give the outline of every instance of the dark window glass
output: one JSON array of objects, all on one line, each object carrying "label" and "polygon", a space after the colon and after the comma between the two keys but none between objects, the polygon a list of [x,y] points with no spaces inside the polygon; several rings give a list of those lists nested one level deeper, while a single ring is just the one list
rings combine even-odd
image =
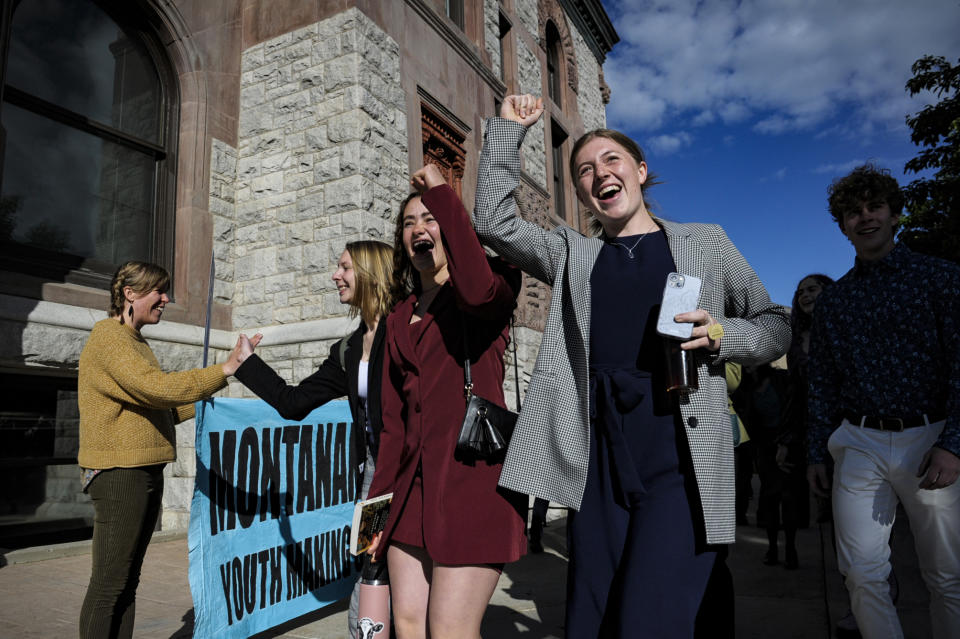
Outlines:
[{"label": "dark window glass", "polygon": [[14,15],[7,71],[7,84],[46,101],[150,142],[159,142],[160,126],[160,86],[157,72],[147,53],[135,39],[129,38],[113,20],[89,0],[25,0],[18,5]]},{"label": "dark window glass", "polygon": [[501,12],[499,15],[499,35],[498,42],[500,57],[500,78],[506,83],[506,52],[507,54],[505,43],[507,37],[508,37],[511,26],[509,22]]},{"label": "dark window glass", "polygon": [[131,259],[157,262],[172,271],[172,164],[169,125],[174,113],[157,68],[160,60],[149,52],[160,49],[149,42],[145,27],[127,6],[122,25],[96,4],[89,0],[21,0],[13,15],[2,119],[6,135],[0,203],[0,267],[45,278],[105,287],[117,265]]},{"label": "dark window glass", "polygon": [[462,30],[464,27],[464,5],[463,0],[445,0],[445,14]]},{"label": "dark window glass", "polygon": [[567,134],[555,121],[551,120],[552,156],[553,185],[555,213],[560,219],[567,219],[565,202],[564,183],[563,151],[562,147],[567,138]]},{"label": "dark window glass", "polygon": [[151,156],[56,122],[7,103],[3,111],[4,125],[8,132],[3,189],[3,196],[12,210],[3,229],[8,235],[3,240],[111,264],[149,255],[153,218],[155,161]]},{"label": "dark window glass", "polygon": [[0,513],[0,547],[18,548],[91,538],[93,510],[89,498],[80,491],[80,474],[76,461],[79,439],[79,419],[76,378],[25,374],[19,371],[15,373],[0,372]]},{"label": "dark window glass", "polygon": [[549,22],[546,28],[546,42],[547,64],[548,88],[548,95],[555,104],[561,106],[562,87],[560,77],[560,40],[558,31],[553,23]]}]

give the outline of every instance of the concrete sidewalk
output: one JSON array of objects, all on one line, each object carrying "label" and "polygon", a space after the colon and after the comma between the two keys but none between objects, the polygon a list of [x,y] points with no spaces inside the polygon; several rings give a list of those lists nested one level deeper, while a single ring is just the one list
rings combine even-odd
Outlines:
[{"label": "concrete sidewalk", "polygon": [[[799,569],[791,571],[760,563],[767,546],[764,530],[742,525],[738,530],[738,543],[731,547],[729,563],[735,581],[737,630],[739,639],[792,639],[829,638],[836,619],[845,612],[847,605],[829,538],[829,527],[812,527],[798,532]],[[0,639],[44,639],[76,636],[78,618],[90,571],[89,541],[10,552],[0,559],[0,593]],[[483,635],[489,639],[516,637],[543,639],[563,637],[566,560],[563,555],[565,519],[553,521],[544,531],[545,554],[529,555],[505,569],[484,620]],[[146,556],[138,597],[135,637],[169,639],[192,636],[193,610],[187,575],[187,547],[185,535],[158,533]],[[919,578],[908,527],[898,522],[893,543],[899,558],[895,564],[900,582],[900,613],[908,639],[929,638],[926,591]],[[257,637],[347,639],[345,602],[319,611]],[[821,533],[825,547],[821,554]]]}]

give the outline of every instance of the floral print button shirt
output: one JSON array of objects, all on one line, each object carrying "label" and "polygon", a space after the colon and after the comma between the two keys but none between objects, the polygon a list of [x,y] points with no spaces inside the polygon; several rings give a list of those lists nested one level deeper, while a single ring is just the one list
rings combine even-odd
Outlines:
[{"label": "floral print button shirt", "polygon": [[810,347],[808,407],[808,463],[824,463],[827,439],[846,415],[888,416],[893,417],[927,415],[931,420],[947,418],[944,429],[935,445],[960,457],[960,268],[958,264],[912,252],[899,242],[887,256],[872,263],[857,259],[854,268],[819,296],[814,313]]}]

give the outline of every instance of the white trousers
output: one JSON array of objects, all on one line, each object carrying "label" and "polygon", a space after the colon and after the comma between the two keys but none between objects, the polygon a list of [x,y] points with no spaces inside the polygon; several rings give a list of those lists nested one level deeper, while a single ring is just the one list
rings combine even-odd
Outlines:
[{"label": "white trousers", "polygon": [[943,428],[943,421],[898,432],[886,432],[860,427],[845,420],[829,439],[828,448],[835,462],[833,485],[833,505],[839,567],[850,593],[851,605],[863,639],[898,639],[904,636],[891,596],[887,579],[891,569],[889,540],[898,502],[903,504],[915,540],[920,569],[929,591],[932,635],[935,639],[957,639],[960,635],[960,483],[936,490],[920,489],[916,474],[925,453],[933,445]]}]

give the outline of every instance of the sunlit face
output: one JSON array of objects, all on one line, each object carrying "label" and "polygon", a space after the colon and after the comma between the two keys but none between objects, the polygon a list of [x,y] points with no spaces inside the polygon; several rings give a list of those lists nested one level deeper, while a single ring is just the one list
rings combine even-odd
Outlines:
[{"label": "sunlit face", "polygon": [[124,293],[129,305],[125,311],[132,307],[133,311],[132,317],[128,315],[131,325],[138,330],[144,325],[157,324],[160,320],[166,304],[170,301],[165,290],[154,289],[146,293],[140,294],[135,293],[130,287],[125,287]]},{"label": "sunlit face", "polygon": [[899,215],[893,215],[887,203],[881,201],[863,202],[859,210],[851,210],[844,215],[842,227],[844,235],[851,241],[859,258],[870,261],[880,259],[889,253],[893,249],[896,229],[899,219]]},{"label": "sunlit face", "polygon": [[623,227],[638,211],[645,210],[641,187],[647,178],[647,167],[645,162],[638,163],[622,145],[606,137],[594,137],[581,148],[574,160],[576,170],[578,199],[591,210],[603,227],[609,231],[610,227]]},{"label": "sunlit face", "polygon": [[355,298],[356,294],[356,275],[353,265],[352,259],[348,251],[344,250],[339,259],[336,269],[331,278],[335,285],[339,295],[340,304],[351,304]]},{"label": "sunlit face", "polygon": [[409,257],[415,269],[422,275],[434,273],[445,267],[447,263],[442,243],[440,227],[433,215],[423,204],[420,198],[414,198],[409,202],[404,210],[402,218],[403,231],[402,235],[404,249]]},{"label": "sunlit face", "polygon": [[819,281],[811,276],[801,281],[797,289],[798,296],[797,300],[798,308],[808,315],[812,314],[815,305],[815,301],[823,289]]}]

